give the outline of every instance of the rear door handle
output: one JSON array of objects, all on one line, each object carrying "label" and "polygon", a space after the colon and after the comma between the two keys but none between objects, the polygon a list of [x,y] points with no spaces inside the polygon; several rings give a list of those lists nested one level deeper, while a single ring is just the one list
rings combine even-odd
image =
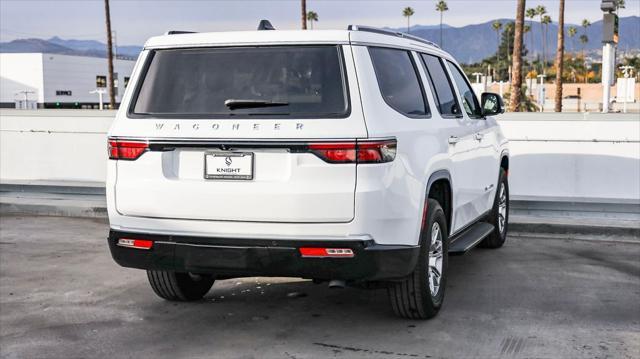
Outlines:
[{"label": "rear door handle", "polygon": [[479,141],[481,141],[484,136],[482,133],[476,133],[475,135],[475,139]]},{"label": "rear door handle", "polygon": [[459,142],[459,137],[455,136],[450,136],[448,139],[448,143],[451,144],[455,144]]}]

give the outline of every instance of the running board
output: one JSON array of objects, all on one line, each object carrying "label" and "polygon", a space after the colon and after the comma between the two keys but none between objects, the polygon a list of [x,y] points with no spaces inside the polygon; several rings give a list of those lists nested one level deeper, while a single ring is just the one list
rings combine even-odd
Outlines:
[{"label": "running board", "polygon": [[485,222],[478,222],[453,238],[449,248],[449,255],[461,255],[473,248],[494,231],[494,226]]}]

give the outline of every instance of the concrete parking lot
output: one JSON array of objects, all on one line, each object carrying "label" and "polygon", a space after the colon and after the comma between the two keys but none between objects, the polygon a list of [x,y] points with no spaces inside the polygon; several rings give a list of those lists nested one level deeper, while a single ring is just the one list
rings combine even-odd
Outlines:
[{"label": "concrete parking lot", "polygon": [[51,217],[3,216],[0,220],[0,357],[5,358],[164,358],[530,358],[640,358],[640,240],[615,240],[598,241],[523,235],[510,237],[500,250],[475,250],[465,256],[451,258],[445,305],[438,317],[429,321],[410,321],[397,318],[393,315],[384,290],[333,289],[298,279],[284,278],[250,278],[217,282],[204,301],[185,304],[164,302],[153,294],[142,271],[121,268],[111,260],[105,240],[108,226],[104,220]]}]

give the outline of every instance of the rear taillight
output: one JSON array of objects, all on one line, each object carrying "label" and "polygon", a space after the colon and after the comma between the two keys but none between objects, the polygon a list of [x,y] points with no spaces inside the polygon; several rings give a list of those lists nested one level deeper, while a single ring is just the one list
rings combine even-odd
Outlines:
[{"label": "rear taillight", "polygon": [[354,252],[348,248],[327,248],[307,247],[303,247],[298,249],[302,257],[313,258],[327,257],[332,258],[351,258],[355,256]]},{"label": "rear taillight", "polygon": [[148,143],[143,141],[138,141],[116,140],[110,139],[108,142],[109,159],[126,160],[135,160],[141,156],[144,152],[148,150]]},{"label": "rear taillight", "polygon": [[395,159],[397,143],[396,140],[383,140],[381,141],[336,142],[334,143],[311,143],[308,145],[309,151],[325,161],[331,163],[381,163],[390,162]]},{"label": "rear taillight", "polygon": [[117,243],[118,246],[137,249],[142,249],[146,250],[151,249],[153,245],[153,241],[150,240],[136,239],[120,238]]}]

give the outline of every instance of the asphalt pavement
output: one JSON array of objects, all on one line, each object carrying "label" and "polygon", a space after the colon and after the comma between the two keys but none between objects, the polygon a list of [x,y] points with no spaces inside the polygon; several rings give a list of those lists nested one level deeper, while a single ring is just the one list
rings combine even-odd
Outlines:
[{"label": "asphalt pavement", "polygon": [[444,307],[436,318],[428,321],[403,320],[394,316],[384,290],[336,289],[296,278],[249,278],[218,281],[203,301],[192,303],[170,303],[157,298],[149,287],[144,271],[121,268],[112,261],[106,243],[108,225],[104,219],[2,215],[0,219],[0,358],[405,358],[640,358],[640,240],[617,240],[615,236],[583,240],[568,233],[561,236],[512,234],[503,248],[496,250],[476,249],[462,257],[452,257]]}]

